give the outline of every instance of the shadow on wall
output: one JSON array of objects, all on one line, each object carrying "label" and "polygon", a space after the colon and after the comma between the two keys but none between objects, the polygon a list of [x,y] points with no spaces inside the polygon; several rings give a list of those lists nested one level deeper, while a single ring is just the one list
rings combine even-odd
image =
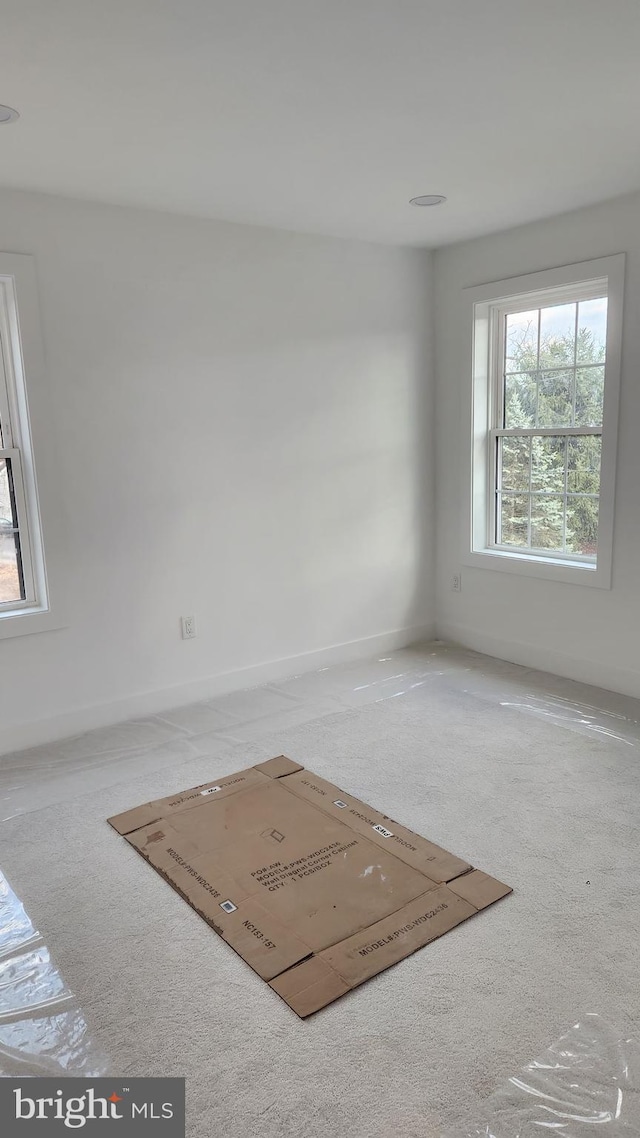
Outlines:
[{"label": "shadow on wall", "polygon": [[413,536],[415,544],[415,577],[413,595],[406,614],[405,627],[421,629],[430,637],[435,634],[435,604],[436,600],[435,557],[435,369],[431,296],[431,255],[425,250],[415,256],[420,257],[417,273],[421,277],[414,293],[419,303],[416,307],[413,326],[423,331],[416,343],[413,421],[413,439],[415,483],[413,489]]}]

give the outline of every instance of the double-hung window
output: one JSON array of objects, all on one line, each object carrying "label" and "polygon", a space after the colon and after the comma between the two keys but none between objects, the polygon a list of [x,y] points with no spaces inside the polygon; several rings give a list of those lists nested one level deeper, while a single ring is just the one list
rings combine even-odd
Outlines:
[{"label": "double-hung window", "polygon": [[8,380],[3,342],[0,362],[0,611],[8,609],[12,611],[35,602],[35,590],[23,472],[22,449],[14,426],[17,416],[11,413],[10,397],[12,393]]},{"label": "double-hung window", "polygon": [[467,563],[608,587],[610,582],[624,257],[616,256],[468,290],[473,304],[473,365],[471,463],[465,542]]},{"label": "double-hung window", "polygon": [[[33,367],[35,394],[41,398],[42,370],[39,364],[39,337],[33,268],[30,258],[17,255],[0,254],[0,635],[13,635],[52,626],[44,562],[39,500],[36,486],[30,415],[28,407],[24,333],[25,328]],[[24,310],[18,311],[18,301],[24,298]]]}]

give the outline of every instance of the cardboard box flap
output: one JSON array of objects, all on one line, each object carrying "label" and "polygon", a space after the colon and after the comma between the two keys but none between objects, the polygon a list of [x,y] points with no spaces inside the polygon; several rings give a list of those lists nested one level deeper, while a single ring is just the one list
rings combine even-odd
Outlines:
[{"label": "cardboard box flap", "polygon": [[285,756],[278,756],[255,766],[254,769],[274,779],[278,779],[303,770],[304,769],[301,765],[296,763]]},{"label": "cardboard box flap", "polygon": [[425,874],[432,880],[439,883],[450,881],[471,868],[469,863],[409,830],[392,819],[332,784],[308,771],[302,770],[284,778],[283,784],[289,791],[311,802],[322,810],[364,836],[406,864]]},{"label": "cardboard box flap", "polygon": [[474,907],[444,885],[415,899],[394,913],[344,941],[321,952],[319,958],[327,963],[353,987],[399,961],[451,929],[475,913]]},{"label": "cardboard box flap", "polygon": [[217,780],[213,780],[129,810],[106,819],[120,835],[126,835],[142,827],[181,811],[199,806],[210,797],[225,797],[252,786],[264,784],[266,776],[256,768],[249,768]]},{"label": "cardboard box flap", "polygon": [[478,910],[484,909],[512,892],[512,888],[502,883],[479,870],[474,870],[458,878],[453,882],[449,883],[449,888],[459,896],[469,902]]},{"label": "cardboard box flap", "polygon": [[142,827],[161,819],[161,809],[158,804],[151,802],[111,817],[106,820],[119,834],[124,836]]},{"label": "cardboard box flap", "polygon": [[220,903],[220,936],[264,979],[269,981],[311,955],[311,948],[257,902],[255,898],[251,897],[241,902],[232,910],[233,903],[229,897]]},{"label": "cardboard box flap", "polygon": [[335,1000],[350,990],[350,985],[322,958],[316,956],[294,967],[271,981],[271,986],[300,1017],[304,1018]]}]

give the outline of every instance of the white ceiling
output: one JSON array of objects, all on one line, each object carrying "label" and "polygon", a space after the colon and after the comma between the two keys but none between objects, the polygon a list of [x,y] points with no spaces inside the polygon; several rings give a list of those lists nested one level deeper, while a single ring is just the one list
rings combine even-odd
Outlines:
[{"label": "white ceiling", "polygon": [[[0,102],[18,108],[22,119],[0,129],[0,185],[318,233],[433,246],[500,229],[640,188],[640,66],[640,0],[16,0],[0,0]],[[447,194],[448,203],[432,210],[408,206],[409,197],[431,192]]]}]

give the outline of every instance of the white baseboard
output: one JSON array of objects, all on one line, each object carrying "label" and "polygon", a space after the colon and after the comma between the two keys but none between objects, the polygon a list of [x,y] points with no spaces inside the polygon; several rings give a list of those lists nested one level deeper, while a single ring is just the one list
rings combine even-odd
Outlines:
[{"label": "white baseboard", "polygon": [[133,718],[150,715],[228,692],[278,680],[299,673],[363,658],[433,638],[434,626],[429,625],[401,629],[295,656],[259,664],[159,690],[144,692],[115,701],[74,709],[56,717],[18,724],[3,730],[0,734],[0,755],[64,738]]},{"label": "white baseboard", "polygon": [[445,622],[437,624],[437,635],[439,639],[455,643],[487,655],[636,698],[640,698],[640,671],[611,666],[595,659],[576,657],[540,646],[518,641],[496,637],[471,627],[451,622]]}]

